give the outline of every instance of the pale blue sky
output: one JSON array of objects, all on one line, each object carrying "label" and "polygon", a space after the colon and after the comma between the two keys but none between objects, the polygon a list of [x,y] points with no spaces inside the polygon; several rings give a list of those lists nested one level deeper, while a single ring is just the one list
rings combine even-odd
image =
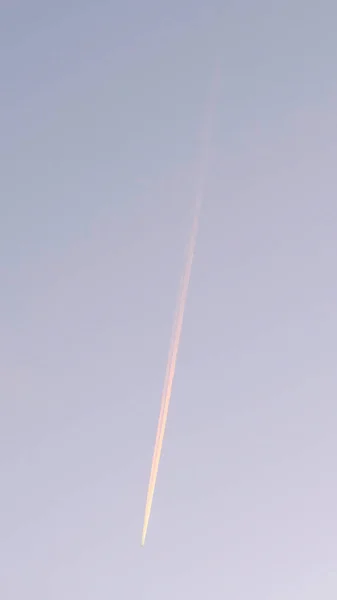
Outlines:
[{"label": "pale blue sky", "polygon": [[[3,0],[0,15],[0,282],[0,469],[0,596],[5,600],[132,599],[331,600],[336,597],[337,482],[336,477],[337,202],[336,197],[337,115],[336,2],[198,1],[55,2]],[[166,436],[146,546],[140,545],[145,500],[173,313],[194,197],[199,141],[214,65],[220,52],[221,80],[211,152],[211,163]]]}]

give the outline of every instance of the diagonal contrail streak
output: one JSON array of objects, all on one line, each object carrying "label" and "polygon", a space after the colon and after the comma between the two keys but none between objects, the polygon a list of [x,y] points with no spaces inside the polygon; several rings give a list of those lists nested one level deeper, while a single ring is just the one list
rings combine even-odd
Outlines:
[{"label": "diagonal contrail streak", "polygon": [[[200,164],[199,176],[200,178],[197,186],[194,217],[187,252],[185,266],[181,282],[181,284],[173,326],[169,353],[164,383],[161,400],[161,405],[152,462],[146,502],[142,539],[142,546],[144,546],[148,527],[159,464],[165,431],[178,353],[181,335],[186,302],[191,274],[198,230],[200,213],[203,200],[205,183],[209,157],[209,149],[212,120],[214,109],[214,95],[215,89],[213,89],[210,105],[205,126],[204,135],[202,141],[202,154]],[[216,71],[215,83],[217,83],[218,75]]]}]

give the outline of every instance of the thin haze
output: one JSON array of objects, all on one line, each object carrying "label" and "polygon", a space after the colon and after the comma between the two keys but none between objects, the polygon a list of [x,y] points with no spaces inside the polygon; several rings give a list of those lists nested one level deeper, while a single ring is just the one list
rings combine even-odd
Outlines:
[{"label": "thin haze", "polygon": [[[336,598],[337,489],[335,459],[337,454],[336,427],[337,250],[336,155],[337,144],[336,3],[298,0],[242,2],[175,0],[167,3],[143,2],[4,0],[1,6],[0,31],[1,106],[0,113],[0,329],[1,333],[0,422],[1,493],[0,498],[0,597],[9,600],[141,599],[148,600],[227,598],[234,600],[331,600]],[[222,73],[209,172],[168,423],[146,550],[140,548],[139,535],[176,293],[193,202],[200,126],[207,101],[207,92],[219,38]]]}]

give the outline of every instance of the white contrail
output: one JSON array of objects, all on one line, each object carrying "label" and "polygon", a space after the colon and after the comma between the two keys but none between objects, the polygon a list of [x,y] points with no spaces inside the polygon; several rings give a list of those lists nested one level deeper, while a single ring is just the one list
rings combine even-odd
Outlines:
[{"label": "white contrail", "polygon": [[[152,506],[154,492],[158,470],[169,407],[181,335],[186,302],[195,250],[201,207],[203,202],[205,183],[209,159],[209,151],[211,128],[214,109],[214,97],[211,97],[210,107],[207,116],[206,125],[202,142],[202,151],[199,174],[200,178],[197,187],[194,217],[181,285],[173,327],[170,347],[163,390],[161,400],[161,405],[151,469],[146,502],[144,521],[142,537],[142,545],[144,545]],[[217,83],[218,76],[215,80]]]}]

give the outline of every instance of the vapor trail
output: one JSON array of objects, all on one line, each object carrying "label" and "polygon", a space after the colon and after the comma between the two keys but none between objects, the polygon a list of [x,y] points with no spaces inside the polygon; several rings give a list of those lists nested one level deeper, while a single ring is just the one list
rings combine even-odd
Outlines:
[{"label": "vapor trail", "polygon": [[142,545],[144,547],[152,505],[154,492],[158,470],[169,407],[181,335],[186,302],[194,256],[199,222],[199,218],[204,194],[204,186],[208,164],[209,144],[209,138],[211,131],[211,121],[213,116],[214,108],[213,103],[214,99],[212,96],[202,143],[202,153],[199,174],[200,178],[197,187],[194,217],[187,252],[185,266],[182,278],[181,283],[173,326],[169,353],[164,383],[161,400],[161,405],[150,475],[146,503],[142,539]]}]

